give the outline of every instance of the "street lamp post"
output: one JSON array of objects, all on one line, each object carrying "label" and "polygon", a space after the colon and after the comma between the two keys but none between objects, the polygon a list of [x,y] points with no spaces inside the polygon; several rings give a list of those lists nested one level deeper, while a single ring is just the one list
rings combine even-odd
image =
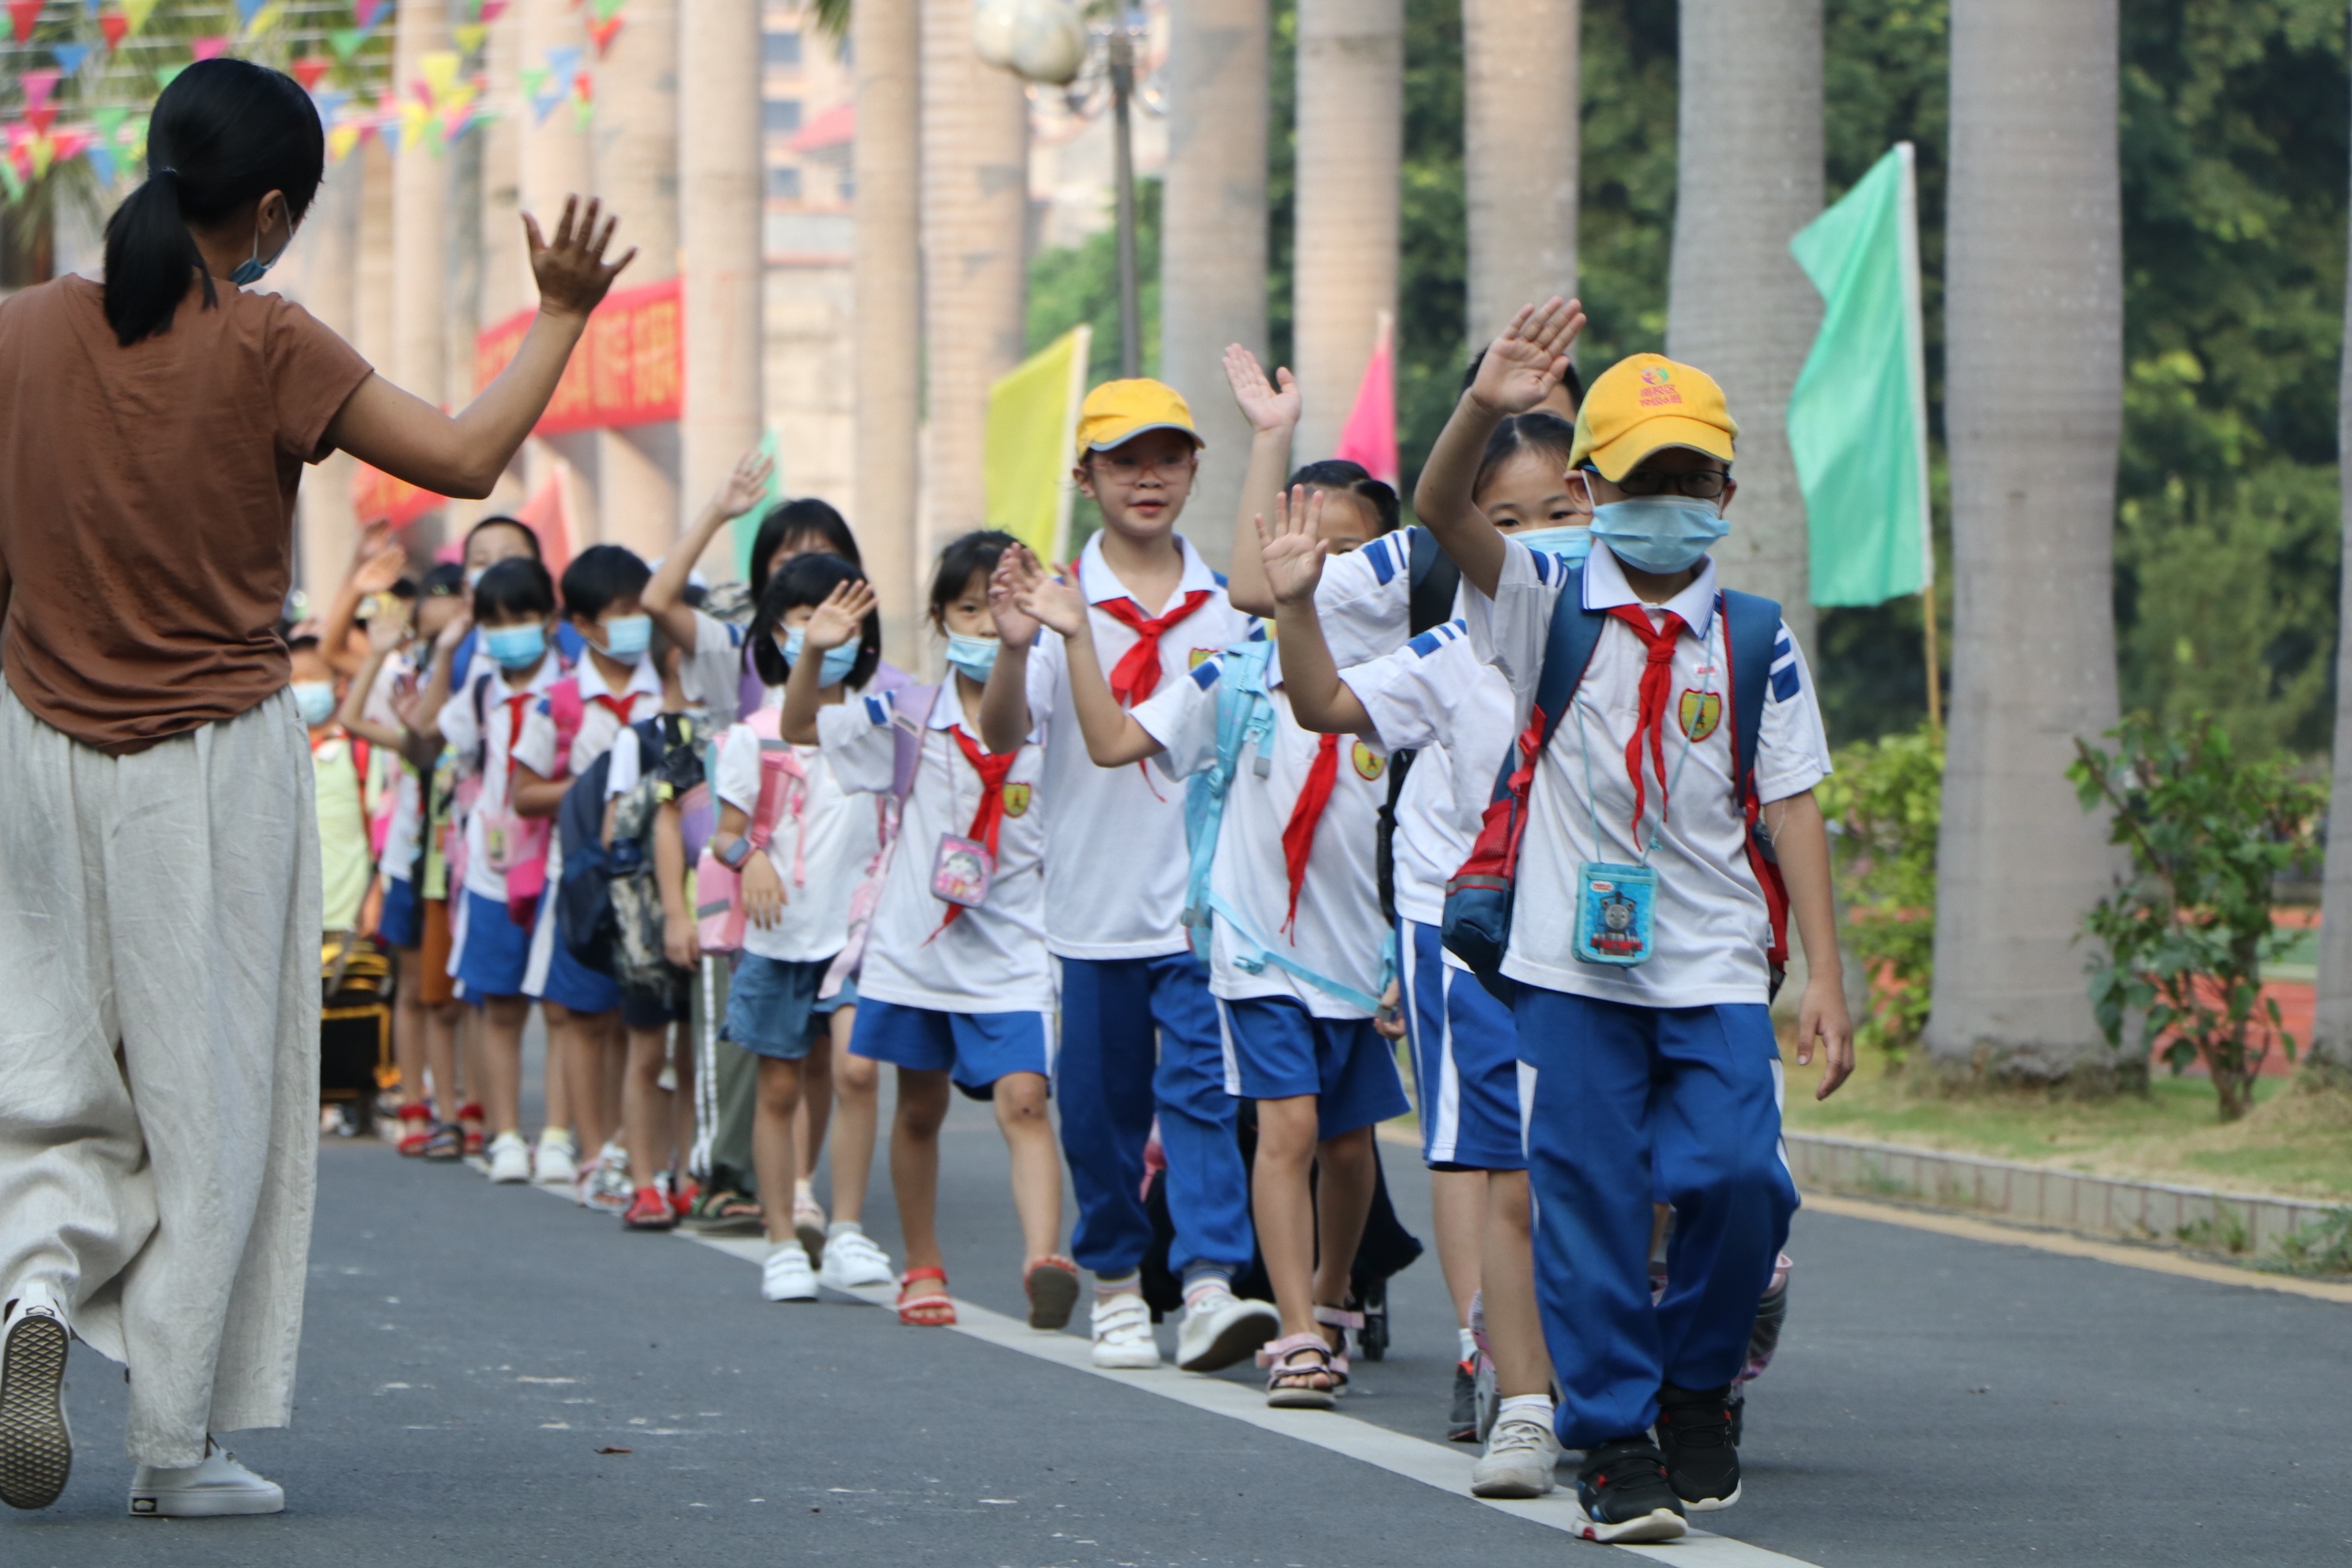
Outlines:
[{"label": "street lamp post", "polygon": [[1117,259],[1122,377],[1134,378],[1141,374],[1141,356],[1136,201],[1131,122],[1134,57],[1132,35],[1123,16],[1109,28],[1107,55],[1112,99],[1116,192]]}]

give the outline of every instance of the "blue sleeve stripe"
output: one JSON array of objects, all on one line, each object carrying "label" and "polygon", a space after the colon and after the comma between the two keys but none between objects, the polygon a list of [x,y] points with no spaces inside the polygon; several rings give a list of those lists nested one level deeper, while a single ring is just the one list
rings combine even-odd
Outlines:
[{"label": "blue sleeve stripe", "polygon": [[1408,645],[1418,657],[1425,658],[1448,643],[1466,635],[1466,621],[1458,618],[1434,627],[1415,637]]},{"label": "blue sleeve stripe", "polygon": [[1780,633],[1774,645],[1772,655],[1776,663],[1793,655],[1793,644],[1790,634],[1784,627]]},{"label": "blue sleeve stripe", "polygon": [[867,696],[863,699],[866,710],[869,722],[875,725],[883,725],[891,722],[892,709],[887,694]]},{"label": "blue sleeve stripe", "polygon": [[1541,551],[1527,551],[1532,560],[1538,583],[1549,585],[1553,563],[1557,558],[1549,552]]},{"label": "blue sleeve stripe", "polygon": [[1222,668],[1222,658],[1206,659],[1190,672],[1191,678],[1198,689],[1205,691],[1214,685],[1220,678]]},{"label": "blue sleeve stripe", "polygon": [[1263,642],[1269,639],[1265,625],[1263,621],[1253,620],[1245,641],[1254,642]]},{"label": "blue sleeve stripe", "polygon": [[1796,664],[1792,660],[1775,668],[1771,676],[1772,693],[1776,701],[1787,701],[1794,698],[1800,690],[1800,679]]},{"label": "blue sleeve stripe", "polygon": [[1398,569],[1394,555],[1393,542],[1398,536],[1391,534],[1374,541],[1364,547],[1364,553],[1371,563],[1379,584],[1384,585],[1391,582]]}]

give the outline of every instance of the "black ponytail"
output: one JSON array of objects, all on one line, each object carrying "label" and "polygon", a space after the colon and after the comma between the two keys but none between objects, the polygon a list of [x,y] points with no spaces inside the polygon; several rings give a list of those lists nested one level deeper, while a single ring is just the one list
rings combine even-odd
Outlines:
[{"label": "black ponytail", "polygon": [[324,172],[324,133],[314,103],[292,77],[242,60],[225,57],[187,66],[167,86],[154,106],[148,133],[149,178],[120,205],[105,227],[104,310],[123,347],[167,331],[188,289],[191,269],[202,281],[206,309],[218,303],[214,284],[188,226],[215,225],[274,190],[283,193],[294,226],[305,216]]}]

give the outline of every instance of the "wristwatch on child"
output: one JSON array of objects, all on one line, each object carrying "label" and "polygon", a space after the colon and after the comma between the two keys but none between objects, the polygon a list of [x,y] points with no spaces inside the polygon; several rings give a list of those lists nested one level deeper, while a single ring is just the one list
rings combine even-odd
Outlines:
[{"label": "wristwatch on child", "polygon": [[748,837],[735,838],[731,845],[714,848],[715,858],[730,870],[739,871],[751,855],[752,847]]}]

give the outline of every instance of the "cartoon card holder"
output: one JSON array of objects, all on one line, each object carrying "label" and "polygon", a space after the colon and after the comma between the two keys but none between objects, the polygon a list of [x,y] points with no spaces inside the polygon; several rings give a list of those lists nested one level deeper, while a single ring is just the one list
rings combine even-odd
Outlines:
[{"label": "cartoon card holder", "polygon": [[1652,955],[1656,872],[1642,866],[1586,864],[1580,869],[1575,956],[1585,963],[1622,966],[1638,965]]},{"label": "cartoon card holder", "polygon": [[935,897],[948,903],[967,908],[977,908],[985,901],[992,879],[994,858],[982,841],[962,836],[942,835],[938,847],[931,879],[931,889]]}]

